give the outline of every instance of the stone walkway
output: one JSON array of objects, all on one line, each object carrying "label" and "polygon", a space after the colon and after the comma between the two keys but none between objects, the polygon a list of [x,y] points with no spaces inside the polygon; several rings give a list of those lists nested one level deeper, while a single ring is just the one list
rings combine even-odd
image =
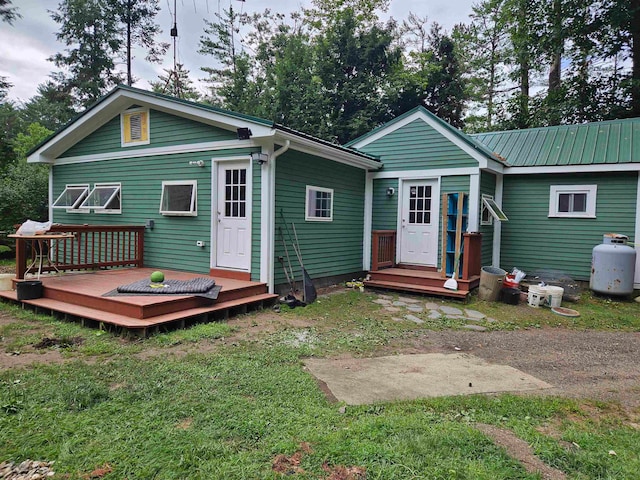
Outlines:
[{"label": "stone walkway", "polygon": [[434,302],[426,302],[417,298],[401,296],[394,300],[394,296],[379,293],[373,302],[382,306],[384,310],[395,314],[402,315],[402,317],[391,317],[397,321],[409,321],[419,324],[423,324],[424,320],[415,314],[426,314],[427,319],[438,319],[443,317],[468,322],[463,328],[476,331],[484,331],[487,329],[477,323],[493,323],[497,321],[478,311],[464,308],[460,308],[444,305],[440,305]]}]

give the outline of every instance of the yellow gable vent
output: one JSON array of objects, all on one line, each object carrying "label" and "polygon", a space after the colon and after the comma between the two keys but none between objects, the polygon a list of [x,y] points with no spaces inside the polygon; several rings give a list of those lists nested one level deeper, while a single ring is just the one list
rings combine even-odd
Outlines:
[{"label": "yellow gable vent", "polygon": [[123,146],[134,144],[144,144],[149,143],[149,129],[148,125],[149,119],[149,111],[135,111],[133,112],[126,112],[122,114],[122,142]]}]

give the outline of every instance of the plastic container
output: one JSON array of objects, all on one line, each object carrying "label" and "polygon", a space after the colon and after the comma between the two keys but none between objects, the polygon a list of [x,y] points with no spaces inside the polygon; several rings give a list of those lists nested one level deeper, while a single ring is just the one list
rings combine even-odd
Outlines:
[{"label": "plastic container", "polygon": [[544,302],[547,297],[548,292],[547,291],[547,287],[543,287],[535,285],[530,285],[528,291],[528,298],[527,296],[528,305],[535,308],[539,307],[542,304],[544,304]]},{"label": "plastic container", "polygon": [[518,305],[520,300],[520,295],[521,291],[517,288],[503,288],[501,292],[502,296],[502,301],[507,304],[514,305]]},{"label": "plastic container", "polygon": [[17,297],[18,301],[26,300],[37,299],[42,297],[43,287],[41,281],[24,281],[16,283]]},{"label": "plastic container", "polygon": [[485,266],[481,269],[478,297],[480,300],[491,301],[497,301],[502,287],[506,271],[496,267],[489,266]]},{"label": "plastic container", "polygon": [[556,286],[546,286],[547,296],[547,302],[549,306],[554,307],[560,307],[561,305],[564,292],[564,288]]},{"label": "plastic container", "polygon": [[504,279],[503,283],[503,287],[506,288],[519,288],[519,284],[515,279],[515,275],[507,274]]},{"label": "plastic container", "polygon": [[592,266],[590,280],[590,288],[595,292],[610,295],[629,295],[633,293],[636,257],[636,250],[627,244],[628,237],[620,234],[611,233],[603,235],[603,243],[593,248],[592,255]]},{"label": "plastic container", "polygon": [[0,291],[7,291],[12,290],[12,281],[15,277],[15,275],[13,274],[0,274]]}]

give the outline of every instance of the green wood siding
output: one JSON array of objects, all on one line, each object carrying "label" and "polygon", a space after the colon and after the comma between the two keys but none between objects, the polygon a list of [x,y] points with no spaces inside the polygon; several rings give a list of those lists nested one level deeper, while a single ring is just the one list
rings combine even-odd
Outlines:
[{"label": "green wood siding", "polygon": [[[122,214],[74,214],[58,209],[54,209],[54,221],[59,223],[80,224],[127,224],[144,225],[147,219],[155,220],[154,230],[147,229],[145,233],[145,265],[150,267],[167,268],[204,273],[209,273],[212,244],[211,233],[211,179],[212,157],[224,157],[250,154],[249,148],[244,150],[199,152],[186,154],[164,155],[139,158],[116,159],[94,162],[53,166],[53,197],[57,197],[67,184],[88,183],[92,187],[95,183],[117,182],[121,184]],[[198,217],[182,217],[164,216],[159,213],[162,180],[197,180]],[[190,166],[189,161],[205,161],[205,167]],[[198,240],[206,241],[206,248],[195,246]]]},{"label": "green wood siding", "polygon": [[[484,226],[480,224],[481,220],[480,216],[482,209],[482,202],[480,198],[478,217],[479,219],[479,230],[482,234],[482,266],[491,266],[493,259],[493,243],[494,225],[488,225]],[[482,170],[480,177],[480,194],[490,195],[495,198],[496,175]]]},{"label": "green wood siding", "polygon": [[[286,233],[280,212],[282,211],[292,236],[291,222],[295,222],[305,267],[312,278],[319,278],[361,272],[363,244],[365,171],[310,155],[290,150],[277,158],[276,169],[276,207],[275,285],[286,283],[286,279],[277,258],[285,255],[280,238],[279,228],[283,228],[296,279],[301,280],[299,265]],[[334,189],[333,196],[333,221],[328,222],[305,221],[305,198],[307,185],[330,188]]]},{"label": "green wood siding", "polygon": [[379,156],[384,164],[384,171],[406,170],[466,167],[478,166],[478,162],[441,134],[421,120],[416,120],[361,148],[363,152]]},{"label": "green wood siding", "polygon": [[66,151],[60,157],[68,157],[113,152],[138,150],[148,148],[214,141],[233,140],[237,137],[236,132],[226,130],[155,110],[150,110],[150,143],[146,145],[141,145],[126,147],[121,147],[121,138],[120,115],[115,117]]},{"label": "green wood siding", "polygon": [[252,169],[252,220],[251,263],[251,279],[258,282],[260,278],[261,240],[261,192],[262,188],[261,181],[261,166],[254,162]]},{"label": "green wood siding", "polygon": [[[399,199],[398,178],[391,179],[378,179],[373,181],[373,194],[372,217],[372,230],[396,230],[398,221],[398,203]],[[394,188],[396,193],[392,197],[387,196],[386,192],[389,187]]]},{"label": "green wood siding", "polygon": [[[584,174],[505,176],[503,203],[505,213],[509,216],[509,221],[502,224],[501,263],[503,268],[511,270],[514,266],[529,272],[542,269],[561,271],[580,280],[587,280],[590,275],[592,248],[602,242],[603,233],[613,232],[628,235],[633,242],[638,175],[625,173],[600,174]],[[596,219],[548,218],[550,186],[563,184],[597,184]]]}]

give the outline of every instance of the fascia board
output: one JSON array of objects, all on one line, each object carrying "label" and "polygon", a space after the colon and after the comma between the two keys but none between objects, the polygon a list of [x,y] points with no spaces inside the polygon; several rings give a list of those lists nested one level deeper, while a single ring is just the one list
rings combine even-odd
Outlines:
[{"label": "fascia board", "polygon": [[508,175],[544,174],[583,173],[603,173],[640,171],[640,163],[629,163],[625,164],[601,164],[562,166],[549,166],[527,167],[509,167],[504,169],[503,174]]}]

